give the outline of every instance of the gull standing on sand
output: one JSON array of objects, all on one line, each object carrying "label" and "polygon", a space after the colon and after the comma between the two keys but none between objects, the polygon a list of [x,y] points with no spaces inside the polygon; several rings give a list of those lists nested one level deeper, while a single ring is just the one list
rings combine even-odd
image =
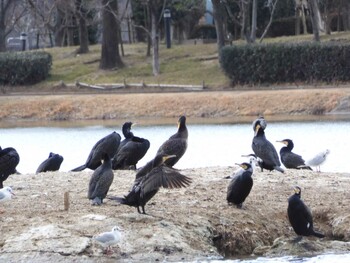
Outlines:
[{"label": "gull standing on sand", "polygon": [[98,235],[93,238],[95,240],[105,249],[103,253],[108,254],[113,253],[112,249],[111,251],[111,246],[117,244],[121,239],[121,233],[122,229],[120,227],[116,226],[114,226],[111,232],[105,232]]},{"label": "gull standing on sand", "polygon": [[[7,186],[7,187],[0,189],[0,202],[3,202],[11,199],[14,194],[11,187]],[[2,213],[5,211],[0,210],[0,213]]]},{"label": "gull standing on sand", "polygon": [[327,156],[330,152],[329,148],[328,150],[327,148],[326,150],[319,153],[305,163],[307,165],[315,167],[317,172],[321,172],[320,168],[321,164],[323,164],[326,160]]}]

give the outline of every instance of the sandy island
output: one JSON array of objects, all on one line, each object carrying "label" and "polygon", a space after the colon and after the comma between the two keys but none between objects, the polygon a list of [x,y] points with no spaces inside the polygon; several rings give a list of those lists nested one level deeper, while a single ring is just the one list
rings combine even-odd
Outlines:
[{"label": "sandy island", "polygon": [[[87,187],[92,170],[77,173],[65,172],[52,172],[37,174],[11,175],[4,185],[12,185],[17,196],[10,202],[0,204],[5,211],[0,218],[1,231],[0,240],[0,262],[48,262],[113,262],[168,261],[189,261],[197,259],[248,256],[316,255],[328,252],[343,253],[350,251],[350,175],[341,173],[323,173],[288,170],[284,173],[254,171],[254,186],[242,209],[226,204],[226,191],[229,181],[222,178],[233,173],[238,167],[209,167],[196,169],[183,169],[182,173],[192,178],[192,184],[187,189],[171,190],[162,189],[146,206],[147,215],[138,214],[135,208],[116,204],[109,199],[100,207],[92,206],[87,198]],[[289,224],[287,217],[287,199],[293,192],[293,185],[299,185],[302,189],[302,199],[311,208],[314,218],[314,228],[326,234],[324,239],[309,237],[297,244],[291,242],[296,236]],[[113,247],[114,253],[110,256],[104,255],[101,247],[92,241],[92,236],[112,229],[115,224],[124,229],[122,241]],[[115,171],[115,178],[108,195],[122,196],[127,193],[134,178],[135,171]],[[64,192],[69,192],[69,211],[64,210]]]},{"label": "sandy island", "polygon": [[[250,256],[314,255],[328,252],[341,253],[350,252],[350,175],[342,173],[323,173],[288,170],[284,173],[255,171],[253,189],[241,210],[226,203],[226,191],[229,181],[222,178],[233,173],[237,167],[209,167],[196,169],[183,169],[182,173],[192,178],[193,182],[188,188],[177,190],[161,190],[146,207],[147,215],[141,215],[133,208],[107,201],[100,207],[91,206],[86,196],[91,170],[78,173],[54,172],[39,174],[11,175],[4,185],[12,185],[17,197],[10,202],[0,204],[6,213],[0,215],[0,262],[73,262],[95,262],[186,261],[199,259]],[[177,118],[181,113],[193,118],[214,119],[220,117],[249,116],[253,118],[259,114],[270,115],[320,115],[328,113],[349,113],[350,88],[249,91],[230,91],[122,94],[58,94],[54,92],[50,95],[6,94],[0,96],[0,121],[37,120],[106,120]],[[293,185],[299,185],[302,189],[302,198],[313,212],[315,229],[326,234],[325,239],[305,238],[297,244],[290,242],[296,237],[287,220],[287,199],[292,193]],[[112,229],[115,224],[124,229],[122,242],[113,247],[114,253],[110,256],[103,255],[101,247],[92,242],[92,236]],[[115,177],[109,194],[122,196],[128,192],[134,178],[134,171],[115,171]],[[64,210],[64,192],[69,192],[69,211]]]}]

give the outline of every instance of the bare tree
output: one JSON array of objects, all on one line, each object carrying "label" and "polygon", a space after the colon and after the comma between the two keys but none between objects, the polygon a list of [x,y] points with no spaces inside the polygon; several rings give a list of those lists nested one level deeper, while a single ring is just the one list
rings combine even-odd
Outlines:
[{"label": "bare tree", "polygon": [[23,2],[19,0],[0,0],[0,52],[2,52],[6,51],[6,38],[13,30],[15,26],[26,13],[26,9]]},{"label": "bare tree", "polygon": [[119,40],[118,33],[119,27],[117,17],[118,5],[117,0],[102,0],[102,41],[101,54],[100,69],[113,69],[117,67],[124,67],[124,64],[120,57],[118,45]]},{"label": "bare tree", "polygon": [[87,21],[86,23],[87,16],[86,18],[87,11],[82,0],[75,0],[76,12],[79,22],[79,34],[80,46],[78,50],[77,49],[77,53],[83,54],[89,52],[89,43],[88,36]]},{"label": "bare tree", "polygon": [[220,0],[212,0],[213,10],[213,16],[215,23],[216,32],[217,38],[217,44],[218,50],[220,53],[220,50],[225,46],[225,42],[224,23],[224,7],[221,2]]},{"label": "bare tree", "polygon": [[314,41],[319,42],[320,42],[320,34],[319,19],[320,21],[319,14],[320,14],[318,6],[317,0],[308,0],[309,5],[310,9],[310,13],[312,25],[313,33],[314,37]]},{"label": "bare tree", "polygon": [[266,6],[269,8],[270,12],[270,18],[268,23],[264,30],[264,31],[261,37],[260,38],[259,43],[263,43],[262,42],[266,35],[272,23],[274,14],[276,9],[276,6],[278,2],[278,0],[269,0],[266,2]]}]

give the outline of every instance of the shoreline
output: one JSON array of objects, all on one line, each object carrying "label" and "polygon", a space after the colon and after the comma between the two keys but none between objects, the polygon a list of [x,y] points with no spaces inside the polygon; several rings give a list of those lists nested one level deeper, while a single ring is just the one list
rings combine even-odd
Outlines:
[{"label": "shoreline", "polygon": [[96,94],[42,95],[16,95],[12,96],[4,95],[0,96],[0,120],[7,121],[23,120],[28,121],[46,121],[109,120],[141,119],[176,118],[184,113],[188,118],[200,119],[233,118],[253,118],[259,115],[270,116],[313,116],[317,117],[332,114],[350,114],[350,88],[326,88],[322,89],[265,90],[229,91],[180,92],[172,93],[150,93]]}]

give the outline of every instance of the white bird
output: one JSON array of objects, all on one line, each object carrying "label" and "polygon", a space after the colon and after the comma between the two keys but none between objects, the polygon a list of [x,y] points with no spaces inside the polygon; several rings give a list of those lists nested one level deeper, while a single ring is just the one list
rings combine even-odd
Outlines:
[{"label": "white bird", "polygon": [[[261,160],[261,159],[254,154],[251,154],[247,155],[240,155],[243,157],[249,157],[247,162],[251,165],[253,171],[253,173],[258,164],[258,161]],[[224,179],[231,179],[237,176],[239,176],[245,172],[245,170],[241,167],[239,167],[232,175],[224,177]]]},{"label": "white bird", "polygon": [[111,232],[106,232],[102,233],[97,236],[94,237],[94,241],[95,240],[106,250],[103,252],[107,254],[112,253],[111,248],[111,246],[120,242],[121,238],[121,233],[122,229],[120,227],[116,226],[114,226]]},{"label": "white bird", "polygon": [[[11,199],[14,194],[11,187],[7,186],[8,187],[5,187],[1,189],[0,190],[0,202],[3,202]],[[0,213],[2,213],[5,211],[1,211],[0,209]]]},{"label": "white bird", "polygon": [[321,152],[317,154],[312,158],[305,162],[306,165],[316,167],[316,171],[321,172],[320,168],[321,164],[323,164],[326,160],[327,156],[330,152],[330,150],[329,149],[325,149],[327,150]]}]

